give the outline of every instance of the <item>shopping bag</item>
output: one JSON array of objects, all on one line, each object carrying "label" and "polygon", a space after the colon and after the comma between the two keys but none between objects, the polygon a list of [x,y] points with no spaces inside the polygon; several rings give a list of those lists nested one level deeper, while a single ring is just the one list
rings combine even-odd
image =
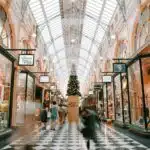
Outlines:
[{"label": "shopping bag", "polygon": [[51,112],[49,110],[47,113],[47,118],[50,118],[51,116]]}]

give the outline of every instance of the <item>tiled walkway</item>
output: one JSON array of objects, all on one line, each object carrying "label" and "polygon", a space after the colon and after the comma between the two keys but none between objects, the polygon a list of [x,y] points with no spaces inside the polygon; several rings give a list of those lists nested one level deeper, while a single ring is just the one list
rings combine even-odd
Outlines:
[{"label": "tiled walkway", "polygon": [[[70,125],[66,124],[61,128],[58,127],[56,131],[53,131],[49,130],[49,128],[45,131],[38,129],[35,130],[29,134],[24,136],[17,140],[4,147],[3,150],[86,150],[86,142],[81,133],[77,130],[77,126],[74,124]],[[99,146],[95,146],[95,142],[94,144],[91,140],[91,146],[90,150],[148,150],[148,147],[145,146],[136,141],[121,133],[116,131],[116,130],[105,125],[101,125],[101,129],[98,130],[96,134],[98,143]]]}]

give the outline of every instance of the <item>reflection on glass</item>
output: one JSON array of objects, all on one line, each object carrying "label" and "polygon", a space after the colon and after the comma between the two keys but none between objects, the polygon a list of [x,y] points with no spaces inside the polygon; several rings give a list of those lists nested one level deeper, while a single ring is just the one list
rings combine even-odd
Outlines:
[{"label": "reflection on glass", "polygon": [[113,96],[112,87],[113,89],[112,84],[108,84],[107,86],[108,94],[108,113],[109,111],[108,115],[109,114],[108,118],[113,119],[114,117],[113,113],[114,115],[113,104]]},{"label": "reflection on glass", "polygon": [[2,131],[6,128],[8,127],[8,123],[9,109],[10,91],[11,87],[11,77],[12,67],[12,63],[6,58],[2,55],[0,53],[0,58],[1,62],[4,62],[0,64],[0,131]]},{"label": "reflection on glass", "polygon": [[129,83],[129,90],[130,102],[131,114],[131,118],[132,124],[139,126],[143,128],[144,128],[143,110],[142,97],[141,79],[140,72],[139,61],[136,61],[135,63],[130,66],[129,65],[128,71],[129,75],[128,73]]},{"label": "reflection on glass", "polygon": [[104,84],[103,87],[104,100],[104,118],[107,118],[107,100],[106,97],[107,99],[106,92],[106,84]]},{"label": "reflection on glass", "polygon": [[25,107],[25,95],[26,79],[26,73],[20,73],[18,74],[18,78],[17,93],[17,107],[16,118],[16,122],[19,126],[19,124],[23,124],[24,123]]},{"label": "reflection on glass", "polygon": [[115,88],[114,86],[115,90],[115,102],[116,116],[116,120],[122,122],[123,121],[122,110],[122,102],[121,91],[121,87],[120,74],[116,76],[114,80],[115,84]]},{"label": "reflection on glass", "polygon": [[34,81],[33,77],[32,77],[29,75],[28,74],[27,81],[27,91],[26,106],[26,114],[33,114],[35,111],[35,104],[33,100],[34,100]]},{"label": "reflection on glass", "polygon": [[127,80],[126,75],[125,73],[122,77],[122,89],[123,95],[124,109],[124,115],[125,123],[129,123],[129,119],[128,106],[128,99],[127,86]]},{"label": "reflection on glass", "polygon": [[149,131],[150,129],[150,112],[149,114],[150,110],[150,58],[143,58],[142,61],[142,69],[143,73],[144,87],[145,97],[146,111],[146,115],[148,126]]}]

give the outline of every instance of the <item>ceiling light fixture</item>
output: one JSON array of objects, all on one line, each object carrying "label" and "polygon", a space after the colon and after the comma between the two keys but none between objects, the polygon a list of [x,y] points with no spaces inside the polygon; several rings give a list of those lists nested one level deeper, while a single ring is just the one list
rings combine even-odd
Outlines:
[{"label": "ceiling light fixture", "polygon": [[102,60],[103,60],[103,57],[100,56],[99,59]]},{"label": "ceiling light fixture", "polygon": [[111,35],[111,39],[116,39],[116,36],[115,35]]},{"label": "ceiling light fixture", "polygon": [[74,43],[75,43],[76,39],[72,39],[71,42]]},{"label": "ceiling light fixture", "polygon": [[34,39],[36,37],[36,33],[33,33],[32,36]]}]

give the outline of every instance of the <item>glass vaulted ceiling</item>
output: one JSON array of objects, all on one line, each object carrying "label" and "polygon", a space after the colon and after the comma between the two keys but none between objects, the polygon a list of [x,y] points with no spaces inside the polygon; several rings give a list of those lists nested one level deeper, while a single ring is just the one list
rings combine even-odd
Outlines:
[{"label": "glass vaulted ceiling", "polygon": [[64,76],[64,75],[66,76],[68,72],[67,73],[67,68],[66,61],[63,60],[66,60],[65,52],[65,48],[63,36],[62,24],[61,20],[60,9],[59,0],[30,0],[29,5],[37,23],[37,24],[45,42],[48,46],[48,51],[52,58],[55,65],[56,73]]},{"label": "glass vaulted ceiling", "polygon": [[[93,62],[93,60],[98,50],[97,46],[101,43],[106,30],[107,30],[110,21],[115,10],[117,4],[116,0],[87,0],[85,10],[85,14],[83,24],[81,45],[80,46],[80,50],[78,68],[78,72],[79,76],[85,77],[88,75],[90,67]],[[39,28],[40,31],[43,36],[44,39],[46,44],[50,45],[48,49],[49,53],[52,57],[58,74],[61,75],[64,73],[63,76],[68,74],[67,69],[65,48],[63,36],[63,32],[61,20],[60,7],[59,0],[30,0],[29,4]]]},{"label": "glass vaulted ceiling", "polygon": [[[84,71],[85,78],[88,75],[90,67],[93,62],[95,56],[98,51],[99,46],[102,41],[103,37],[104,37],[105,31],[107,31],[109,23],[116,8],[117,2],[116,0],[87,0],[84,19],[83,25],[82,36],[80,52],[79,64],[82,64],[82,66],[79,65],[78,69],[78,73],[80,74],[82,70],[82,76]],[[86,60],[85,62],[82,58],[83,56]]]}]

